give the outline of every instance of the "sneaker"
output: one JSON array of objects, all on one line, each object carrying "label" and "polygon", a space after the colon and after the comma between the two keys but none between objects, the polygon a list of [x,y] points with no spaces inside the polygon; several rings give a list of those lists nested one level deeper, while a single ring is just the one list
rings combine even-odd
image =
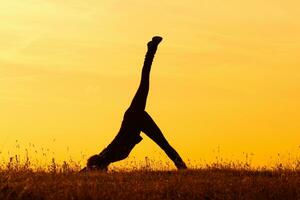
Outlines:
[{"label": "sneaker", "polygon": [[162,40],[162,37],[156,36],[154,36],[150,42],[149,41],[147,45],[149,50],[156,50],[158,45]]}]

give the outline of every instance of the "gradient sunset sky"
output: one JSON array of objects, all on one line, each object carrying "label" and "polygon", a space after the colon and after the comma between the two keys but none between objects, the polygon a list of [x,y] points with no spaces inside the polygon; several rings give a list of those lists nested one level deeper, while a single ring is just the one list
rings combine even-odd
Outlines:
[{"label": "gradient sunset sky", "polygon": [[[253,0],[249,1],[231,0],[198,0],[163,0],[159,1],[141,0],[65,0],[0,0],[1,9],[0,18],[0,158],[4,159],[33,145],[41,151],[49,149],[48,153],[60,160],[67,159],[70,155],[75,160],[81,159],[83,154],[88,156],[99,152],[110,143],[119,129],[123,114],[129,105],[138,85],[147,42],[155,35],[161,35],[164,39],[160,46],[153,64],[147,110],[158,124],[169,141],[185,159],[194,162],[214,161],[217,155],[227,159],[245,159],[245,153],[253,154],[253,164],[268,165],[279,153],[283,155],[299,155],[300,133],[300,2],[295,0]],[[142,134],[144,140],[131,152],[130,159],[142,159],[146,156],[167,161],[166,157],[152,141]]]}]

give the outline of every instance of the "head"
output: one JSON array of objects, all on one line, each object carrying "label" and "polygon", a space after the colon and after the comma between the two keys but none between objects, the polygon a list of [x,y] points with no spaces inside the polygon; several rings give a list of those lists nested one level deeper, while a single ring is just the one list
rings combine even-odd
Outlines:
[{"label": "head", "polygon": [[87,162],[87,169],[96,170],[100,170],[107,171],[107,168],[109,164],[103,157],[104,156],[94,155],[90,157]]}]

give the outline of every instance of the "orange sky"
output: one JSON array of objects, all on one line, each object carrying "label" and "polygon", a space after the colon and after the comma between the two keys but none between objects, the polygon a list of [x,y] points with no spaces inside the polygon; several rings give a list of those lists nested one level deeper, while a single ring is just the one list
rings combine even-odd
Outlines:
[{"label": "orange sky", "polygon": [[[182,156],[195,162],[214,161],[218,150],[223,158],[245,160],[244,152],[253,154],[253,164],[268,164],[277,153],[299,155],[300,135],[300,64],[299,54],[300,48],[300,2],[295,0],[241,1],[236,0],[186,1],[173,0],[155,1],[146,0],[142,1],[132,0],[125,1],[109,0],[64,1],[44,0],[1,0],[0,24],[0,144],[1,158],[5,159],[17,152],[16,141],[21,145],[21,149],[29,148],[29,142],[37,147],[47,149],[58,159],[67,159],[70,155],[76,160],[81,159],[81,154],[91,155],[100,151],[111,141],[119,129],[123,114],[130,102],[137,88],[147,41],[154,35],[160,35],[164,37],[153,66],[147,110],[160,126],[168,140],[176,147]],[[144,140],[133,151],[130,157],[139,160],[146,156],[166,160],[161,151],[144,135]]]}]

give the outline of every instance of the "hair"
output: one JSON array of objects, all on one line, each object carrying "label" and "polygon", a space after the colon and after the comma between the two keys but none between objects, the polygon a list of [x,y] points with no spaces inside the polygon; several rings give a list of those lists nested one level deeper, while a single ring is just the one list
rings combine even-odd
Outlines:
[{"label": "hair", "polygon": [[90,169],[100,170],[107,171],[108,169],[107,167],[108,165],[102,157],[98,155],[94,155],[90,157],[87,162],[87,168]]}]

